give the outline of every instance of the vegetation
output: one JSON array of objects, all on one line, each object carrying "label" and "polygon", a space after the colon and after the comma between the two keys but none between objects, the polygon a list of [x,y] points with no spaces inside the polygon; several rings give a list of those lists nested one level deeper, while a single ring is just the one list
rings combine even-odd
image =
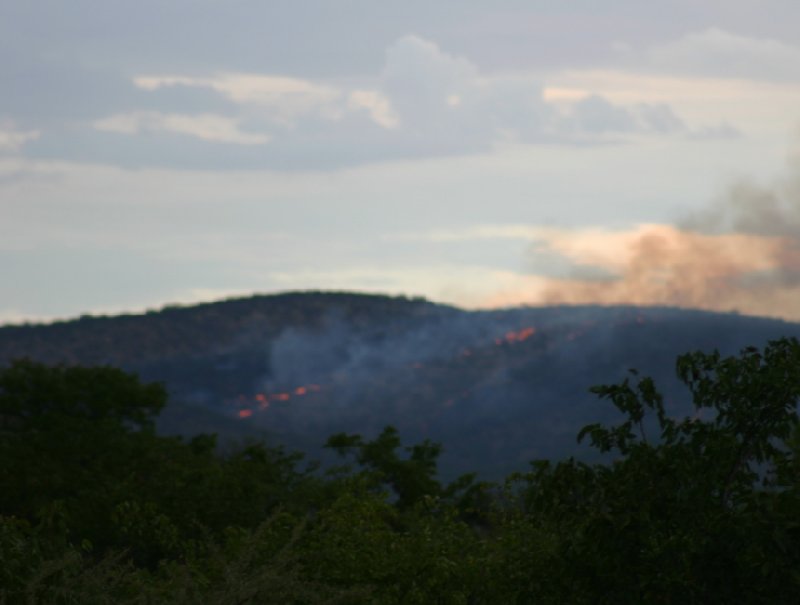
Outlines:
[{"label": "vegetation", "polygon": [[512,475],[501,485],[482,484],[469,474],[443,486],[436,476],[440,445],[426,442],[403,448],[397,431],[389,427],[373,440],[346,434],[332,436],[326,445],[341,454],[343,465],[324,470],[305,463],[302,457],[257,441],[221,453],[212,434],[186,439],[156,435],[152,424],[166,402],[165,390],[112,367],[50,367],[22,359],[0,371],[0,603],[95,604],[161,603],[302,604],[330,603],[429,604],[559,603],[796,603],[800,589],[800,436],[796,406],[800,393],[800,342],[784,338],[733,357],[697,352],[679,357],[676,372],[693,397],[694,415],[673,419],[652,379],[635,374],[621,383],[592,389],[625,415],[615,426],[589,425],[579,434],[605,456],[603,463],[534,461],[529,471]]},{"label": "vegetation", "polygon": [[[450,481],[469,471],[498,482],[536,458],[558,460],[574,455],[586,460],[594,454],[587,441],[578,446],[574,436],[585,423],[618,423],[620,414],[610,405],[600,405],[588,391],[591,385],[621,380],[630,366],[655,378],[672,414],[688,414],[691,407],[672,368],[676,356],[683,351],[717,349],[729,356],[747,345],[785,336],[800,336],[800,323],[686,309],[622,307],[544,307],[467,311],[413,299],[350,293],[305,292],[250,297],[131,315],[95,317],[37,325],[0,326],[0,368],[23,356],[50,365],[61,363],[86,366],[109,365],[137,374],[143,382],[162,382],[168,387],[170,402],[155,419],[158,433],[190,436],[215,432],[219,444],[249,436],[318,458],[329,459],[321,448],[331,434],[343,432],[375,437],[385,425],[395,426],[406,445],[429,440],[445,444],[445,451],[436,460],[440,478]],[[267,410],[258,396],[293,394],[289,401],[270,396]],[[322,387],[298,398],[292,393],[312,385]]]}]

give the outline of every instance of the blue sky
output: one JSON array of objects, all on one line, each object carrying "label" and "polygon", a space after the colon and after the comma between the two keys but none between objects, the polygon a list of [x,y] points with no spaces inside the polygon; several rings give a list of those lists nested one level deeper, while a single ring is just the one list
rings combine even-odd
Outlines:
[{"label": "blue sky", "polygon": [[0,271],[0,322],[126,311],[286,289],[345,289],[415,295],[469,307],[566,302],[670,304],[800,318],[800,159],[800,46],[795,39],[800,7],[795,1],[535,2],[334,2],[140,1],[0,2]]}]

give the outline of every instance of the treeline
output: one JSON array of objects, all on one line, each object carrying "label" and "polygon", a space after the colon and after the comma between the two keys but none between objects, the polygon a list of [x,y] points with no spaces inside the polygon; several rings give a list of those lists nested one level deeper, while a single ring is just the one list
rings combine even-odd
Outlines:
[{"label": "treeline", "polygon": [[622,412],[626,420],[615,426],[590,425],[579,434],[607,456],[604,464],[538,461],[501,484],[482,483],[470,474],[444,485],[436,478],[440,446],[426,441],[406,448],[391,426],[372,440],[349,434],[333,435],[326,445],[341,454],[341,465],[324,469],[305,462],[302,456],[256,442],[222,451],[211,434],[187,440],[156,435],[153,422],[166,403],[166,390],[113,367],[50,367],[22,359],[0,371],[0,604],[267,603],[496,604],[517,603],[797,603],[800,596],[800,436],[796,406],[800,392],[800,342],[784,338],[728,358],[702,353],[682,355],[676,371],[692,395],[696,412],[683,420],[669,417],[652,379],[635,375],[621,383],[592,389]]},{"label": "treeline", "polygon": [[257,295],[189,306],[171,305],[145,313],[112,316],[86,315],[79,318],[45,324],[28,324],[0,326],[0,363],[4,363],[21,354],[41,362],[89,365],[106,364],[129,367],[141,365],[143,361],[153,363],[238,347],[249,340],[268,341],[290,327],[316,328],[332,312],[356,326],[389,318],[425,317],[447,309],[420,299],[340,292],[290,292],[276,295]]}]

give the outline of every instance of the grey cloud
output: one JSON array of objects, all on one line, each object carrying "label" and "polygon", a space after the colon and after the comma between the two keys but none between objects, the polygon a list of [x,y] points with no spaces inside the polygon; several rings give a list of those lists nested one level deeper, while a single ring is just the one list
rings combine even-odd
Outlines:
[{"label": "grey cloud", "polygon": [[800,76],[800,46],[771,38],[747,36],[714,27],[702,30],[690,33],[676,40],[653,47],[647,52],[646,57],[650,65],[667,71],[718,77],[747,78],[759,80],[781,80],[795,82]]},{"label": "grey cloud", "polygon": [[598,95],[590,95],[576,102],[558,121],[558,127],[561,132],[582,135],[616,135],[637,132],[647,132],[666,134],[685,130],[685,124],[667,104],[639,104],[631,106],[617,105]]},{"label": "grey cloud", "polygon": [[153,109],[185,113],[208,112],[230,112],[238,110],[235,105],[214,90],[175,86],[152,91],[143,90],[134,85],[131,75],[106,68],[88,67],[61,57],[42,58],[31,54],[26,54],[6,48],[0,48],[0,79],[5,85],[0,100],[0,117],[7,116],[23,127],[35,127],[44,126],[57,129],[67,124],[78,123],[105,117],[110,114],[136,110]]},{"label": "grey cloud", "polygon": [[800,15],[800,5],[792,0],[731,0],[725,3],[676,0],[660,3],[620,0],[610,3],[534,3],[511,0],[482,1],[476,0],[407,0],[401,4],[356,0],[344,3],[319,0],[296,2],[265,2],[261,0],[140,0],[131,3],[88,0],[38,0],[31,2],[0,0],[0,40],[25,52],[35,49],[44,56],[61,56],[76,63],[112,66],[128,73],[159,70],[187,73],[234,70],[267,73],[290,73],[300,77],[344,77],[375,73],[381,68],[385,45],[410,31],[438,41],[458,54],[469,56],[481,67],[495,70],[598,66],[616,60],[611,44],[621,39],[638,48],[660,41],[673,40],[688,31],[714,26],[730,32],[760,31],[763,36],[792,42]]},{"label": "grey cloud", "polygon": [[207,113],[234,115],[240,111],[237,105],[218,92],[208,88],[200,88],[177,84],[172,86],[159,88],[155,90],[137,90],[124,106],[120,106],[117,110],[146,110],[186,114]]},{"label": "grey cloud", "polygon": [[562,129],[574,132],[597,133],[612,133],[630,132],[636,129],[636,122],[630,112],[623,108],[615,105],[598,95],[591,95],[577,102],[562,122]]},{"label": "grey cloud", "polygon": [[692,130],[689,134],[690,138],[701,140],[724,139],[733,139],[742,137],[743,135],[741,131],[727,122],[723,122],[716,125],[706,126]]},{"label": "grey cloud", "polygon": [[18,123],[28,125],[50,124],[65,120],[89,119],[128,104],[137,91],[128,79],[118,74],[88,69],[58,60],[36,61],[29,60],[22,63],[14,63],[13,59],[0,62],[0,81],[4,82],[3,93],[0,97],[0,115],[11,116]]},{"label": "grey cloud", "polygon": [[669,133],[684,130],[686,126],[682,119],[676,115],[669,105],[663,104],[641,104],[636,107],[636,111],[641,125],[646,129],[662,133]]},{"label": "grey cloud", "polygon": [[[480,153],[489,150],[497,141],[585,143],[587,137],[643,131],[667,133],[683,126],[679,118],[665,105],[621,107],[595,95],[578,102],[565,117],[542,98],[542,84],[528,77],[486,76],[469,60],[447,53],[428,40],[408,34],[387,48],[384,67],[371,82],[362,80],[364,94],[380,100],[389,118],[382,120],[362,106],[352,104],[353,95],[363,90],[346,81],[292,80],[292,85],[320,93],[305,95],[303,107],[298,109],[296,93],[280,92],[281,83],[253,73],[253,79],[215,80],[214,74],[174,80],[147,90],[128,84],[82,111],[83,128],[57,123],[43,130],[39,138],[26,144],[25,151],[30,157],[75,159],[133,167],[152,166],[203,169],[332,169],[353,165],[399,159]],[[192,137],[183,117],[170,116],[170,120],[181,120],[183,134],[130,127],[116,128],[119,132],[96,132],[90,127],[101,119],[108,130],[108,118],[156,111],[152,123],[166,125],[160,114],[215,114],[215,124],[234,124],[242,132],[238,142],[249,140],[255,144],[241,145]],[[252,94],[237,98],[242,86],[255,86]],[[85,83],[82,95],[93,92],[92,83]]]}]

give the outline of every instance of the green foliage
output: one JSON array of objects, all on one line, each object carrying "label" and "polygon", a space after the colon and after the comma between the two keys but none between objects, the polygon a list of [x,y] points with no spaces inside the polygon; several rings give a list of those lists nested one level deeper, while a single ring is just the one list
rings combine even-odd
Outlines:
[{"label": "green foliage", "polygon": [[329,438],[326,446],[344,455],[356,451],[356,461],[373,474],[376,484],[384,483],[390,485],[397,496],[397,503],[400,508],[407,508],[419,502],[423,497],[439,495],[442,490],[436,478],[436,462],[441,450],[440,446],[426,440],[422,443],[405,449],[408,455],[406,458],[399,457],[396,450],[402,445],[397,430],[393,427],[386,427],[374,441],[364,442],[359,435],[338,434]]},{"label": "green foliage", "polygon": [[[678,420],[668,417],[662,398],[649,378],[593,389],[600,397],[609,399],[628,418],[615,427],[588,426],[580,433],[603,452],[615,452],[620,456],[613,464],[590,466],[571,460],[555,464],[539,463],[525,478],[525,513],[559,535],[556,558],[570,570],[560,595],[568,602],[620,603],[665,602],[697,603],[720,602],[759,603],[791,602],[799,589],[797,567],[800,562],[799,502],[790,492],[797,484],[788,469],[796,465],[796,451],[788,440],[797,428],[796,404],[800,393],[800,346],[794,339],[771,342],[762,353],[750,347],[739,356],[723,359],[717,354],[692,353],[678,358],[677,373],[690,389],[696,410],[695,416]],[[647,438],[648,415],[654,415],[658,431],[654,441]]]},{"label": "green foliage", "polygon": [[89,368],[81,367],[50,367],[27,360],[17,360],[0,373],[0,416],[3,420],[5,430],[14,431],[46,430],[67,422],[91,421],[96,422],[109,421],[140,427],[151,426],[153,417],[158,414],[166,403],[166,390],[159,384],[142,385],[136,377],[116,368],[106,367]]},{"label": "green foliage", "polygon": [[696,412],[688,418],[674,418],[650,377],[638,377],[593,389],[624,415],[616,426],[590,425],[579,433],[613,461],[597,465],[573,460],[534,462],[529,472],[510,476],[503,489],[479,483],[469,474],[444,487],[437,479],[438,443],[403,446],[397,431],[389,426],[371,442],[357,435],[335,434],[326,444],[355,462],[355,468],[324,473],[299,471],[300,456],[260,443],[249,443],[223,456],[213,435],[200,435],[187,442],[154,434],[151,420],[164,404],[163,389],[111,368],[49,368],[23,360],[0,372],[0,604],[267,603],[489,604],[500,603],[795,603],[800,592],[800,437],[796,405],[800,394],[800,343],[786,339],[724,359],[718,354],[691,353],[678,358],[677,372],[692,397]]}]

